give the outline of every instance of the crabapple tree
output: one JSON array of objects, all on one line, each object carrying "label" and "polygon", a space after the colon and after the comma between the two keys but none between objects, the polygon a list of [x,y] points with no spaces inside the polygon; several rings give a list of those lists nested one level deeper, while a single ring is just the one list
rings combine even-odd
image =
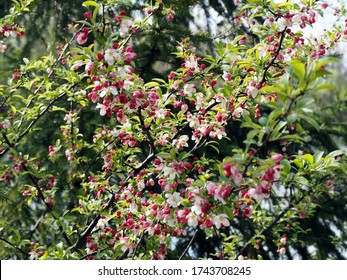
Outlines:
[{"label": "crabapple tree", "polygon": [[[186,247],[175,249],[177,258],[184,258],[197,235],[202,232],[207,240],[215,240],[214,251],[205,257],[225,259],[260,259],[265,255],[274,259],[292,255],[291,251],[309,229],[303,227],[303,221],[318,212],[320,196],[334,199],[334,186],[346,173],[346,154],[342,150],[305,152],[311,140],[310,129],[320,130],[322,124],[314,116],[313,108],[316,94],[334,89],[325,79],[335,60],[332,55],[337,44],[347,38],[344,7],[335,7],[336,25],[312,41],[304,36],[306,28],[316,27],[318,18],[331,8],[327,3],[312,0],[290,1],[261,0],[235,1],[234,25],[248,31],[235,37],[225,37],[224,31],[213,38],[214,50],[209,55],[197,49],[189,38],[181,38],[172,56],[181,61],[181,66],[167,70],[167,78],[154,78],[147,80],[137,71],[136,64],[142,54],[135,51],[134,44],[141,41],[149,30],[160,28],[159,19],[175,23],[175,8],[170,1],[152,1],[144,3],[141,14],[132,15],[127,8],[132,2],[112,0],[84,1],[84,10],[79,20],[68,25],[69,39],[56,47],[56,51],[36,59],[24,58],[8,77],[7,84],[0,85],[0,181],[2,198],[0,244],[6,249],[1,252],[3,258],[28,259],[170,259],[172,249],[181,239],[189,240]],[[25,27],[19,24],[35,0],[15,1],[10,14],[1,20],[0,53],[8,52],[15,36],[25,36]],[[21,219],[22,212],[29,212],[30,219]],[[7,219],[13,215],[18,219]]]}]

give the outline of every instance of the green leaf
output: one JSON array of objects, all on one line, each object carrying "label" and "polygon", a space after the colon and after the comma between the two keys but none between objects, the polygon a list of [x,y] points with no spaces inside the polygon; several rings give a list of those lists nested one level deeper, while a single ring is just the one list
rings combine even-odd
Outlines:
[{"label": "green leaf", "polygon": [[261,123],[262,126],[266,126],[266,125],[268,122],[268,118],[266,117],[260,117],[258,121],[260,125]]},{"label": "green leaf", "polygon": [[334,158],[338,156],[342,156],[345,152],[342,150],[338,150],[334,151],[328,154],[327,157],[332,157]]},{"label": "green leaf", "polygon": [[297,60],[295,60],[291,62],[291,67],[289,68],[289,72],[291,76],[292,76],[300,81],[303,81],[305,77],[306,74],[305,65],[301,62]]},{"label": "green leaf", "polygon": [[314,90],[325,90],[323,89],[335,90],[336,88],[335,86],[328,84],[322,84],[314,88]]},{"label": "green leaf", "polygon": [[151,81],[153,82],[149,82],[145,84],[146,89],[148,89],[159,86],[159,83],[157,82]]},{"label": "green leaf", "polygon": [[304,120],[309,124],[312,126],[318,131],[320,130],[320,126],[318,122],[314,119],[311,117],[306,115],[300,114],[300,118]]},{"label": "green leaf", "polygon": [[33,197],[30,197],[27,202],[27,206],[28,204],[29,208],[31,204],[33,199],[31,198]]},{"label": "green leaf", "polygon": [[283,167],[281,171],[285,173],[286,174],[288,174],[289,173],[291,169],[291,165],[289,161],[286,159],[285,159],[281,161],[281,164]]},{"label": "green leaf", "polygon": [[320,151],[322,152],[318,152],[313,155],[314,161],[315,163],[319,162],[322,157],[324,153],[325,152]]},{"label": "green leaf", "polygon": [[302,168],[303,167],[303,163],[302,159],[298,158],[297,158],[293,160],[293,162],[297,167]]},{"label": "green leaf", "polygon": [[281,89],[277,87],[273,86],[266,86],[262,87],[259,91],[261,93],[266,92],[271,93],[275,92],[276,93],[281,93]]},{"label": "green leaf", "polygon": [[290,114],[287,118],[288,124],[291,125],[297,120],[297,115],[298,117],[297,113],[294,113]]},{"label": "green leaf", "polygon": [[309,186],[309,182],[305,177],[301,176],[295,176],[295,182],[301,185],[308,186]]},{"label": "green leaf", "polygon": [[314,162],[314,157],[310,154],[306,154],[301,157],[305,159],[311,164],[315,163]]},{"label": "green leaf", "polygon": [[93,6],[97,8],[99,7],[99,4],[97,2],[93,1],[86,1],[81,4],[86,7]]},{"label": "green leaf", "polygon": [[231,207],[227,205],[222,205],[222,209],[223,213],[225,213],[231,221],[232,220],[233,220],[234,217],[232,207]]}]

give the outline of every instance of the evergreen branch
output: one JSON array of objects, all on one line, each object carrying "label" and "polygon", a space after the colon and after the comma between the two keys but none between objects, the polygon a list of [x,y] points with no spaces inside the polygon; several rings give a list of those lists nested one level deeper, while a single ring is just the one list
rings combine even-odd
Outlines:
[{"label": "evergreen branch", "polygon": [[9,199],[8,193],[7,190],[1,188],[0,191],[0,201],[3,202],[8,201]]}]

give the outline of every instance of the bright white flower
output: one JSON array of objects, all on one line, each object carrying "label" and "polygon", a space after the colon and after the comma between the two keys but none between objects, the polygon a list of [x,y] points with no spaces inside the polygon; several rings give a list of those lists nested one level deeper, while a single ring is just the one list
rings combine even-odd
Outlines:
[{"label": "bright white flower", "polygon": [[108,222],[106,218],[100,218],[98,221],[97,225],[96,226],[97,229],[101,229],[102,230],[106,227],[108,226]]},{"label": "bright white flower", "polygon": [[277,24],[278,29],[283,29],[285,27],[291,27],[293,26],[293,22],[292,18],[286,17],[282,17],[278,19]]},{"label": "bright white flower", "polygon": [[4,33],[4,37],[16,37],[16,32],[12,30],[6,30]]},{"label": "bright white flower", "polygon": [[237,118],[240,118],[243,112],[244,111],[242,107],[237,107],[234,111],[232,115]]},{"label": "bright white flower", "polygon": [[221,214],[217,215],[211,218],[212,223],[216,226],[217,229],[220,229],[222,226],[226,227],[230,225],[230,223],[226,214]]},{"label": "bright white flower", "polygon": [[195,98],[196,96],[196,103],[195,105],[197,110],[198,110],[204,107],[204,97],[203,93],[199,92],[201,93],[196,93]]},{"label": "bright white flower", "polygon": [[127,190],[124,190],[122,194],[122,198],[127,200],[132,198],[133,197],[132,193],[129,189],[125,189]]},{"label": "bright white flower", "polygon": [[118,93],[117,88],[113,86],[111,86],[104,88],[100,93],[100,97],[102,98],[104,97],[110,93],[113,95],[118,95]]},{"label": "bright white flower", "polygon": [[302,14],[297,14],[295,15],[294,15],[292,19],[292,23],[295,25],[296,24],[301,24],[302,20],[301,17],[302,19]]},{"label": "bright white flower", "polygon": [[143,180],[141,180],[138,184],[137,186],[139,191],[141,191],[145,188],[145,184]]},{"label": "bright white flower", "polygon": [[170,89],[177,90],[178,86],[179,86],[179,82],[177,80],[175,81],[174,82],[170,87]]},{"label": "bright white flower", "polygon": [[209,135],[212,137],[210,138],[216,138],[220,140],[225,136],[226,136],[226,131],[225,133],[224,129],[221,129],[219,128],[215,131],[211,131]]},{"label": "bright white flower", "polygon": [[191,211],[197,215],[200,215],[202,213],[202,209],[201,202],[203,199],[201,197],[197,196],[195,196],[195,200],[194,204],[191,208]]},{"label": "bright white flower", "polygon": [[37,260],[39,258],[40,254],[39,250],[38,253],[36,250],[32,250],[29,252],[30,258],[29,256],[30,260]]},{"label": "bright white flower", "polygon": [[194,57],[190,57],[189,60],[186,60],[185,64],[187,68],[192,68],[196,69],[198,67],[198,63],[196,59]]},{"label": "bright white flower", "polygon": [[190,83],[191,84],[186,84],[184,87],[183,92],[184,90],[184,94],[188,95],[190,98],[192,95],[192,94],[196,93],[196,88],[194,84]]},{"label": "bright white flower", "polygon": [[102,104],[98,103],[96,107],[96,108],[100,109],[100,114],[101,116],[105,116],[106,114],[107,108],[108,107]]},{"label": "bright white flower", "polygon": [[130,254],[133,250],[133,247],[128,237],[122,237],[120,238],[120,242],[122,245],[121,249],[123,252],[127,252],[127,250]]},{"label": "bright white flower", "polygon": [[68,148],[65,152],[65,153],[67,160],[74,160],[74,151],[71,147],[69,150]]},{"label": "bright white flower", "polygon": [[165,196],[167,199],[167,203],[171,205],[174,209],[175,208],[177,207],[179,202],[183,199],[180,194],[181,193],[175,192],[172,194],[169,193],[165,194]]},{"label": "bright white flower", "polygon": [[171,180],[174,180],[178,175],[178,174],[174,168],[166,166],[165,168],[164,166],[163,172],[165,177],[167,177]]},{"label": "bright white flower", "polygon": [[2,127],[5,129],[9,128],[11,126],[11,122],[7,119],[5,119],[2,123]]},{"label": "bright white flower", "polygon": [[187,222],[189,226],[196,227],[198,226],[198,217],[195,213],[191,212],[187,215]]},{"label": "bright white flower", "polygon": [[249,97],[256,98],[258,94],[258,89],[255,87],[254,86],[250,86],[247,90],[247,94]]},{"label": "bright white flower", "polygon": [[190,127],[195,129],[199,126],[200,122],[198,118],[195,116],[191,114],[189,114],[187,120],[188,118],[189,124]]},{"label": "bright white flower", "polygon": [[94,67],[94,63],[90,60],[86,63],[85,68],[85,73],[86,71],[89,75],[90,74]]},{"label": "bright white flower", "polygon": [[129,29],[129,28],[132,24],[132,21],[128,19],[123,19],[121,23],[119,32],[121,37],[123,37],[128,33]]},{"label": "bright white flower", "polygon": [[166,110],[164,109],[160,109],[156,111],[155,116],[160,119],[165,119],[166,115]]},{"label": "bright white flower", "polygon": [[121,79],[125,79],[127,77],[128,73],[127,67],[125,66],[121,66],[123,67],[118,67],[117,70],[117,76]]},{"label": "bright white flower", "polygon": [[75,114],[73,112],[69,112],[71,113],[65,115],[64,120],[65,120],[67,124],[69,124],[73,123],[73,122],[75,118]]},{"label": "bright white flower", "polygon": [[283,165],[278,164],[276,165],[275,165],[273,169],[274,169],[275,173],[274,176],[274,180],[279,180],[281,176],[280,172],[283,167]]},{"label": "bright white flower", "polygon": [[180,139],[174,139],[173,141],[173,145],[177,146],[180,150],[184,148],[182,147],[188,147],[188,143],[186,142],[190,139],[189,138],[187,135],[183,135],[178,138]]},{"label": "bright white flower", "polygon": [[286,248],[285,247],[281,247],[283,248],[279,249],[279,254],[283,254],[282,255],[286,253]]},{"label": "bright white flower", "polygon": [[107,49],[105,52],[105,56],[104,56],[107,63],[107,64],[112,65],[116,62],[120,60],[121,60],[121,56],[117,50],[113,49]]},{"label": "bright white flower", "polygon": [[256,200],[257,203],[258,201],[258,203],[264,199],[265,198],[269,196],[265,194],[261,191],[261,189],[259,188],[253,188],[249,190],[250,197]]},{"label": "bright white flower", "polygon": [[162,133],[164,134],[160,134],[158,137],[159,143],[164,144],[164,143],[168,143],[168,142],[170,138],[168,133]]},{"label": "bright white flower", "polygon": [[258,49],[259,55],[259,57],[264,58],[267,56],[267,49],[266,45],[259,45]]}]

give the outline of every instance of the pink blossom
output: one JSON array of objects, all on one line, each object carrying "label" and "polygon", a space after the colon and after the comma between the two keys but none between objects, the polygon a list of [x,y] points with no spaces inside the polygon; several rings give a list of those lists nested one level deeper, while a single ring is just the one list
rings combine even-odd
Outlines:
[{"label": "pink blossom", "polygon": [[183,135],[178,138],[179,139],[174,139],[173,141],[173,145],[177,146],[178,149],[182,150],[184,146],[185,147],[188,147],[188,143],[187,143],[189,139],[190,138],[186,135]]},{"label": "pink blossom", "polygon": [[244,207],[244,212],[242,216],[244,218],[249,218],[252,214],[252,209],[248,207],[246,207],[245,209]]},{"label": "pink blossom", "polygon": [[285,157],[281,154],[276,154],[271,157],[271,159],[272,159],[277,163],[278,163]]},{"label": "pink blossom", "polygon": [[227,178],[228,177],[232,177],[232,178],[234,182],[237,186],[240,186],[243,178],[242,174],[239,173],[239,171],[236,166],[234,166],[230,163],[226,163],[225,165],[224,163],[223,169],[225,170]]},{"label": "pink blossom", "polygon": [[100,114],[101,116],[105,116],[107,112],[107,108],[108,110],[107,106],[106,106],[102,104],[98,103],[96,107],[96,108],[100,109]]},{"label": "pink blossom", "polygon": [[93,70],[94,66],[93,62],[89,60],[86,64],[85,67],[85,71],[88,75],[91,74],[92,70]]},{"label": "pink blossom", "polygon": [[76,37],[77,43],[81,45],[85,44],[88,38],[88,34],[89,30],[87,28],[83,28],[82,31],[77,33]]},{"label": "pink blossom", "polygon": [[231,79],[231,74],[229,72],[225,71],[223,71],[223,73],[222,78],[226,81],[230,81]]},{"label": "pink blossom", "polygon": [[0,53],[3,53],[7,50],[8,46],[3,43],[3,41],[0,41]]}]

